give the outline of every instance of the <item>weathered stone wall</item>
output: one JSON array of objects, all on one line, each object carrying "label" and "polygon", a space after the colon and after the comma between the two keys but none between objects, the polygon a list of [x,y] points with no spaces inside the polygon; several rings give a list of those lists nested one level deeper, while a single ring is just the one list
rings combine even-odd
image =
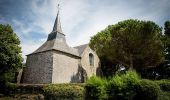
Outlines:
[{"label": "weathered stone wall", "polygon": [[50,51],[46,52],[38,53],[30,55],[27,56],[26,67],[24,70],[23,83],[31,84],[35,84],[50,83],[52,82],[52,70],[53,60],[52,53],[53,55],[52,51]]},{"label": "weathered stone wall", "polygon": [[57,51],[53,51],[53,70],[52,79],[52,83],[69,83],[71,82],[72,83],[81,81],[79,79],[79,74],[78,76],[79,70],[79,66],[78,68],[80,58],[73,56],[69,54],[64,53]]},{"label": "weathered stone wall", "polygon": [[[88,77],[92,76],[93,74],[96,75],[97,71],[97,70],[99,67],[100,62],[98,57],[96,53],[88,47],[86,47],[86,48],[82,54],[81,57],[77,57],[70,54],[65,53],[58,51],[51,51],[38,53],[29,55],[27,58],[26,66],[27,66],[24,70],[23,83],[32,84],[54,83],[73,83],[84,82],[84,80]],[[92,53],[94,57],[94,66],[91,66],[89,62],[89,54]]]},{"label": "weathered stone wall", "polygon": [[[98,68],[99,70],[100,65],[100,61],[96,53],[95,53],[88,45],[82,54],[81,57],[81,65],[86,72],[87,73],[87,77],[89,77],[93,75],[93,74],[96,75]],[[92,53],[94,57],[94,66],[91,66],[89,62],[89,54]]]}]

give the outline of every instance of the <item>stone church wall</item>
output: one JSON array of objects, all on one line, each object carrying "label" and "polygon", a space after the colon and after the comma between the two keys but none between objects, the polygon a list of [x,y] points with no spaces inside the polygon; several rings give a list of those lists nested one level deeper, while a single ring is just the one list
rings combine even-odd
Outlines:
[{"label": "stone church wall", "polygon": [[71,83],[78,82],[80,81],[79,76],[79,67],[78,67],[80,60],[80,58],[73,56],[69,54],[64,53],[57,51],[53,51],[53,68],[52,83]]},{"label": "stone church wall", "polygon": [[[81,65],[86,72],[87,73],[87,77],[89,77],[93,75],[93,74],[96,75],[97,71],[101,69],[99,69],[100,63],[100,61],[96,53],[95,53],[88,45],[82,54],[81,57]],[[89,54],[92,53],[94,57],[94,66],[91,66],[89,60]]]},{"label": "stone church wall", "polygon": [[50,83],[52,82],[52,66],[53,62],[52,51],[47,51],[49,52],[45,52],[33,54],[27,56],[27,60],[26,65],[27,66],[24,70],[23,83],[31,84],[35,84]]}]

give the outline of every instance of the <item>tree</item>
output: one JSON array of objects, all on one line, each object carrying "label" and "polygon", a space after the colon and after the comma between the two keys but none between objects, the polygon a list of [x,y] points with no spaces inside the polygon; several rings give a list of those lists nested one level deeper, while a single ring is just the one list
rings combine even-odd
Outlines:
[{"label": "tree", "polygon": [[100,58],[104,57],[105,59],[117,64],[122,65],[128,69],[133,69],[140,70],[144,68],[151,67],[153,67],[161,63],[164,59],[163,44],[161,40],[162,38],[161,28],[153,22],[149,21],[143,21],[135,20],[129,19],[131,20],[126,20],[118,23],[118,24],[108,26],[105,30],[102,31],[97,33],[96,35],[91,38],[90,43],[90,47],[95,50]]},{"label": "tree", "polygon": [[153,68],[145,69],[144,68],[141,72],[141,76],[144,78],[153,79],[166,79],[170,78],[170,21],[166,21],[164,25],[164,33],[162,41],[164,44],[165,45],[164,50],[165,54],[165,58],[164,62],[163,62],[157,66]]},{"label": "tree", "polygon": [[23,60],[21,56],[21,47],[19,46],[20,44],[19,38],[17,36],[13,31],[13,30],[10,25],[4,25],[0,24],[0,81],[1,83],[6,82],[7,82],[11,81],[14,77],[15,73],[18,69],[22,67],[22,62]]},{"label": "tree", "polygon": [[160,70],[158,70],[159,75],[160,73],[161,78],[170,78],[170,21],[166,21],[164,25],[164,28],[165,32],[164,32],[166,39],[165,51],[166,53],[165,57],[165,61],[162,65],[162,67],[160,64],[161,67],[158,66],[157,70],[158,69],[160,68]]},{"label": "tree", "polygon": [[165,48],[166,54],[166,59],[169,60],[170,60],[170,21],[166,21],[164,25],[164,32],[166,39],[166,50]]}]

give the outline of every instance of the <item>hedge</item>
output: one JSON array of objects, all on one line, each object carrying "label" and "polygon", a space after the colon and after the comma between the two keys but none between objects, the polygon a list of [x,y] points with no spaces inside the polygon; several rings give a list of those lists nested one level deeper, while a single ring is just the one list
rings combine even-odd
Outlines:
[{"label": "hedge", "polygon": [[53,100],[60,98],[67,98],[74,99],[72,98],[80,99],[84,98],[85,91],[84,89],[84,85],[82,84],[50,84],[48,85],[43,88],[44,92],[45,99],[50,100],[48,99]]},{"label": "hedge", "polygon": [[154,81],[160,86],[161,90],[162,90],[166,92],[170,92],[170,80],[160,80],[158,81]]},{"label": "hedge", "polygon": [[82,99],[89,100],[139,100],[170,100],[170,81],[168,80],[150,81],[152,80],[141,79],[136,72],[129,71],[131,72],[126,72],[125,74],[117,75],[113,77],[108,79],[102,78],[95,76],[93,76],[87,80],[86,84],[56,84],[36,85],[23,85],[25,84],[18,85],[11,83],[6,84],[6,86],[2,91],[2,87],[0,92],[5,94],[8,95],[15,94],[20,93],[18,94],[30,93],[34,93],[43,94],[45,99],[48,100],[56,100],[54,99],[60,100],[65,98],[65,99],[84,100]]},{"label": "hedge", "polygon": [[33,85],[29,84],[22,84],[18,85],[14,83],[7,83],[4,88],[1,89],[0,93],[2,93],[6,95],[10,95],[19,94],[17,93],[21,94],[22,92],[22,94],[27,93],[43,93],[43,89],[44,85],[37,85],[31,84]]},{"label": "hedge", "polygon": [[117,75],[111,78],[106,86],[106,90],[109,96],[109,99],[122,100],[130,100],[134,97],[136,90],[135,90],[140,81],[140,78],[136,72],[129,71],[127,72],[126,73],[121,75]]},{"label": "hedge", "polygon": [[86,93],[87,97],[93,98],[91,100],[130,100],[170,100],[169,83],[170,82],[166,80],[156,81],[156,82],[151,80],[141,79],[136,72],[130,71],[129,71],[124,74],[114,76],[114,77],[107,79],[103,79],[96,76],[94,76],[87,80],[86,87],[86,89],[88,93],[87,94]]},{"label": "hedge", "polygon": [[137,93],[135,97],[136,100],[138,99],[139,100],[158,100],[160,95],[162,92],[158,84],[157,85],[154,81],[148,80],[144,79],[146,80],[141,80],[140,84],[139,84],[137,89]]},{"label": "hedge", "polygon": [[86,99],[94,99],[92,100],[96,99],[95,100],[107,98],[107,95],[105,89],[106,91],[105,87],[107,83],[107,80],[105,79],[100,78],[100,77],[93,76],[89,78],[86,83],[86,87],[85,88],[87,92],[86,93]]}]

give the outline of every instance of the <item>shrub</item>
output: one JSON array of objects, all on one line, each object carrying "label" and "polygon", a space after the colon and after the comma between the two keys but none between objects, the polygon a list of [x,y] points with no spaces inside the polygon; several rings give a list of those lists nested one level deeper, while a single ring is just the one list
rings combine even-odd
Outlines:
[{"label": "shrub", "polygon": [[170,100],[170,93],[168,92],[162,92],[159,97],[159,100]]},{"label": "shrub", "polygon": [[132,99],[135,94],[135,89],[138,84],[139,84],[140,80],[140,78],[136,72],[132,71],[130,71],[126,72],[127,73],[121,75],[117,75],[110,79],[110,80],[106,87],[107,87],[107,92],[109,96],[110,99],[123,100]]},{"label": "shrub", "polygon": [[139,83],[141,78],[140,77],[135,71],[129,71],[124,74],[120,76],[125,84],[126,84],[127,88],[132,89],[137,85],[139,84],[137,83]]},{"label": "shrub", "polygon": [[4,87],[3,91],[0,92],[6,95],[11,95],[19,93],[42,93],[43,91],[42,92],[43,85],[21,85],[23,84],[18,85],[15,83],[8,83],[10,82],[6,83],[5,88]]},{"label": "shrub", "polygon": [[157,81],[154,81],[160,86],[161,90],[165,91],[170,92],[170,80],[161,80]]},{"label": "shrub", "polygon": [[84,88],[83,85],[73,84],[50,84],[48,85],[43,88],[44,92],[45,99],[55,99],[53,100],[60,98],[60,97],[63,98],[61,97],[68,98],[83,98],[85,90],[84,92]]},{"label": "shrub", "polygon": [[24,93],[43,93],[43,89],[44,85],[37,85],[33,84],[35,85],[20,85],[20,86],[17,92]]},{"label": "shrub", "polygon": [[141,80],[140,83],[137,88],[137,95],[135,96],[135,100],[158,100],[159,96],[161,93],[160,87],[153,81],[149,80]]},{"label": "shrub", "polygon": [[16,83],[11,83],[7,82],[6,84],[6,88],[11,89],[9,90],[14,90],[20,87],[18,86],[20,85],[14,84]]},{"label": "shrub", "polygon": [[1,85],[2,87],[0,89],[0,93],[5,94],[3,95],[7,95],[15,93],[16,89],[18,89],[19,86],[17,84],[13,83],[6,82],[5,84]]},{"label": "shrub", "polygon": [[106,99],[107,97],[106,91],[104,90],[106,90],[105,87],[107,83],[107,80],[106,79],[102,79],[102,78],[95,76],[93,76],[89,78],[86,83],[88,83],[86,85],[86,89],[87,93],[86,91],[86,97],[88,97],[88,99],[93,99],[91,98],[96,99]]}]

